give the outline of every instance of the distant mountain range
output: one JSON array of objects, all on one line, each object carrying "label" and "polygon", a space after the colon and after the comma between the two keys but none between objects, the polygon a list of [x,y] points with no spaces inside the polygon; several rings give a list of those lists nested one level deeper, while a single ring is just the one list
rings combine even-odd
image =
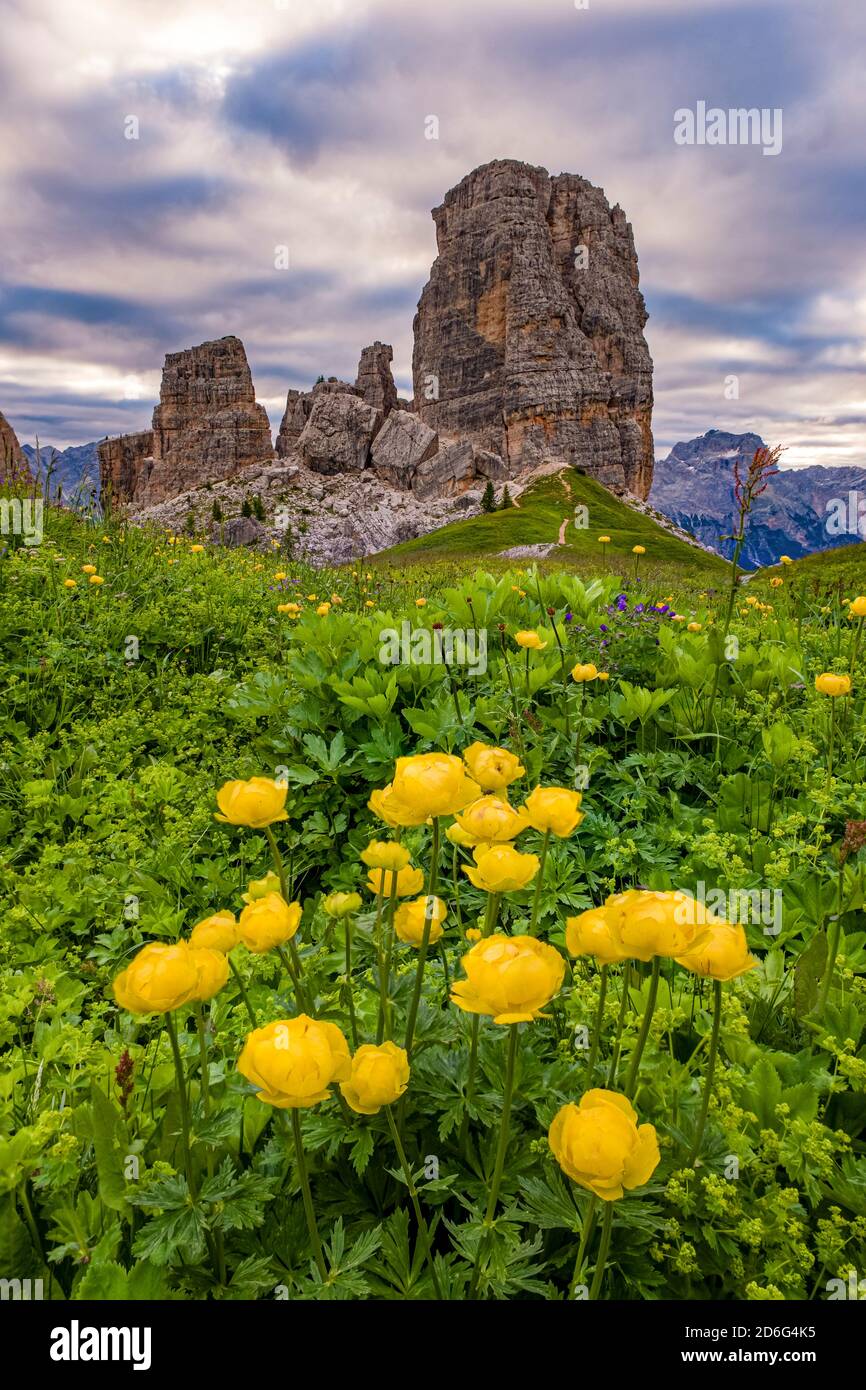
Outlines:
[{"label": "distant mountain range", "polygon": [[22,453],[26,456],[31,473],[43,484],[50,469],[49,491],[52,499],[56,499],[60,487],[62,500],[69,505],[88,501],[92,491],[99,495],[100,473],[96,441],[81,445],[68,447],[64,450],[56,450],[50,445],[40,444],[38,466],[36,447],[28,444],[21,445]]},{"label": "distant mountain range", "polygon": [[[784,553],[796,559],[813,552],[866,540],[866,468],[809,466],[797,469],[782,469],[772,476],[766,489],[754,505],[740,562],[749,568],[775,564]],[[664,461],[656,462],[649,503],[699,540],[730,559],[735,545],[731,537],[735,518],[734,465],[739,460],[742,473],[764,441],[754,433],[737,434],[712,429],[698,438],[676,444]]]}]

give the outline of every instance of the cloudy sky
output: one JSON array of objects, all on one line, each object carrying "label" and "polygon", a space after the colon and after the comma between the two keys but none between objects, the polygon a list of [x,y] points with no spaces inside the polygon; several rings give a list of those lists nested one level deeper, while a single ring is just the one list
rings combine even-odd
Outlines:
[{"label": "cloudy sky", "polygon": [[[149,425],[164,353],[233,332],[245,341],[258,393],[276,430],[289,386],[308,387],[320,373],[353,378],[360,348],[377,338],[393,343],[398,387],[410,395],[411,319],[436,249],[430,210],[466,171],[492,158],[509,157],[584,175],[622,205],[634,228],[655,373],[657,454],[709,428],[750,429],[787,446],[786,464],[866,462],[866,4],[859,0],[471,0],[4,0],[0,57],[0,207],[0,405],[25,443],[38,435],[59,447]],[[710,107],[782,109],[783,146],[774,158],[755,145],[682,145],[674,142],[675,111]],[[431,114],[438,118],[439,139],[426,139]]]}]

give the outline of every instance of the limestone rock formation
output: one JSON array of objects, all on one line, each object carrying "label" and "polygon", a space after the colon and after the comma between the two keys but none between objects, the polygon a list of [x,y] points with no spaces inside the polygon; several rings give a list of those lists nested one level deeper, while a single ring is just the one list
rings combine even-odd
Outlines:
[{"label": "limestone rock formation", "polygon": [[509,476],[550,458],[578,465],[610,487],[646,497],[652,481],[652,364],[643,331],[647,316],[638,281],[637,259],[631,229],[620,207],[610,208],[603,191],[575,174],[549,175],[545,169],[502,159],[476,169],[449,192],[434,214],[439,252],[417,308],[413,361],[414,409],[444,439],[469,439],[504,458]]},{"label": "limestone rock formation", "polygon": [[30,472],[27,461],[14,430],[0,411],[0,483],[26,480],[30,478]]},{"label": "limestone rock formation", "polygon": [[500,481],[508,477],[506,465],[500,456],[483,449],[468,439],[440,447],[438,451],[419,464],[415,471],[411,486],[417,496],[422,497],[455,495],[478,479]]},{"label": "limestone rock formation", "polygon": [[372,442],[382,423],[381,411],[367,404],[348,389],[342,392],[314,391],[312,407],[306,424],[297,442],[297,451],[306,466],[316,472],[326,474],[360,471],[366,467]]},{"label": "limestone rock formation", "polygon": [[438,435],[417,416],[409,412],[395,410],[385,422],[373,441],[371,451],[371,463],[379,477],[404,489],[412,488],[417,469],[426,461],[432,458],[438,450]]},{"label": "limestone rock formation", "polygon": [[143,432],[106,439],[98,445],[98,452],[101,495],[115,502],[123,502],[144,494],[153,464],[153,431]]},{"label": "limestone rock formation", "polygon": [[392,346],[377,341],[362,350],[355,386],[357,391],[367,403],[379,409],[386,418],[397,403],[398,397],[390,366],[393,356]]}]

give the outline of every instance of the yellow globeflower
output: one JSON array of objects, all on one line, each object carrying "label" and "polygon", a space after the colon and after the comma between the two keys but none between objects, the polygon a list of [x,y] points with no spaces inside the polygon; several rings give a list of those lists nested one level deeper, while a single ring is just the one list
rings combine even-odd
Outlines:
[{"label": "yellow globeflower", "polygon": [[470,775],[483,791],[490,792],[502,790],[524,774],[525,770],[516,756],[511,752],[502,748],[489,746],[477,741],[464,751],[463,758]]},{"label": "yellow globeflower", "polygon": [[301,606],[294,602],[288,602],[277,605],[277,612],[288,614],[291,616],[297,616],[301,611]]},{"label": "yellow globeflower", "polygon": [[96,574],[91,574],[89,577],[89,584],[94,585],[101,585],[105,582],[103,577]]},{"label": "yellow globeflower", "polygon": [[648,961],[654,956],[675,957],[684,953],[699,941],[707,926],[719,922],[701,903],[681,892],[657,892],[635,889],[608,897],[604,906],[614,938],[620,949],[633,958]]},{"label": "yellow globeflower", "polygon": [[63,581],[64,587],[71,589],[77,587],[77,581],[71,578],[68,578]]},{"label": "yellow globeflower", "polygon": [[474,847],[477,842],[474,837],[470,835],[459,825],[455,822],[445,832],[447,839],[454,845],[470,848]]},{"label": "yellow globeflower", "polygon": [[695,621],[693,621],[688,624],[687,631],[695,633],[702,631],[702,623]]},{"label": "yellow globeflower", "polygon": [[628,1190],[643,1186],[661,1161],[655,1128],[650,1124],[638,1125],[636,1112],[625,1096],[601,1088],[585,1092],[578,1105],[571,1103],[562,1107],[552,1121],[548,1136],[550,1146],[560,1166],[567,1176],[605,1201],[618,1200]]},{"label": "yellow globeflower", "polygon": [[835,698],[849,694],[853,685],[850,676],[843,674],[837,674],[824,672],[815,679],[815,687],[818,692]]},{"label": "yellow globeflower", "polygon": [[609,544],[611,540],[611,537],[607,535],[603,535],[598,537],[598,542],[601,544]]},{"label": "yellow globeflower", "polygon": [[238,934],[240,939],[253,954],[262,954],[290,940],[296,934],[302,915],[301,905],[297,902],[287,903],[280,893],[273,892],[246,905],[241,913],[238,925]]},{"label": "yellow globeflower", "polygon": [[227,981],[230,968],[224,952],[213,948],[201,948],[195,947],[192,951],[198,973],[195,998],[199,1002],[205,1002],[214,997]]},{"label": "yellow globeflower", "polygon": [[423,597],[419,597],[415,599],[415,607],[421,608],[427,605],[427,599]]},{"label": "yellow globeflower", "polygon": [[758,967],[759,961],[748,950],[745,931],[741,925],[724,923],[709,927],[698,944],[688,952],[676,958],[678,964],[698,975],[720,981],[727,981]]},{"label": "yellow globeflower", "polygon": [[336,892],[326,896],[322,902],[322,907],[326,914],[333,918],[340,919],[357,913],[362,908],[362,900],[359,894],[352,892]]},{"label": "yellow globeflower", "polygon": [[335,1024],[316,1020],[302,1014],[295,1018],[272,1022],[248,1034],[237,1065],[240,1072],[257,1088],[259,1100],[279,1108],[301,1108],[314,1105],[328,1098],[331,1093],[329,1088],[333,1082],[347,1080],[351,1074],[351,1061],[347,1041]]},{"label": "yellow globeflower", "polygon": [[200,921],[193,927],[188,943],[195,949],[209,949],[225,953],[233,949],[238,941],[237,923],[232,911],[224,910],[213,914]]},{"label": "yellow globeflower", "polygon": [[285,809],[287,786],[277,784],[272,778],[254,777],[248,780],[236,780],[225,783],[216,794],[220,813],[215,813],[215,819],[238,826],[260,829],[288,818]]},{"label": "yellow globeflower", "polygon": [[515,633],[514,638],[515,642],[522,648],[530,650],[544,650],[548,644],[539,635],[535,630],[526,630]]},{"label": "yellow globeflower", "polygon": [[406,866],[395,874],[380,868],[370,868],[367,879],[367,886],[373,894],[383,893],[387,897],[394,891],[394,880],[396,876],[396,897],[406,897],[418,893],[424,888],[424,874],[420,868]]},{"label": "yellow globeflower", "polygon": [[365,600],[364,606],[367,608],[375,608],[375,603],[371,600]]},{"label": "yellow globeflower", "polygon": [[608,681],[610,677],[609,672],[605,671],[598,671],[597,679],[603,682]]},{"label": "yellow globeflower", "polygon": [[560,787],[550,787],[544,788],[539,786],[528,796],[522,809],[533,828],[544,833],[551,833],[561,838],[568,837],[580,824],[585,815],[579,809],[582,798],[580,792]]},{"label": "yellow globeflower", "polygon": [[323,617],[329,614],[331,607],[330,602],[322,602],[317,606],[316,611],[317,616]]},{"label": "yellow globeflower", "polygon": [[202,553],[205,547],[201,544],[193,544],[190,548],[190,553]]},{"label": "yellow globeflower", "polygon": [[854,598],[851,602],[848,610],[849,616],[863,617],[866,616],[866,596],[861,595]]},{"label": "yellow globeflower", "polygon": [[360,858],[369,868],[396,871],[403,869],[410,863],[410,853],[404,846],[392,841],[371,841],[368,845],[360,854]]},{"label": "yellow globeflower", "polygon": [[269,870],[261,879],[248,881],[247,890],[242,896],[242,900],[248,904],[267,896],[272,893],[279,893],[281,889],[281,884],[278,876],[273,870]]},{"label": "yellow globeflower", "polygon": [[150,943],[141,949],[127,968],[115,980],[113,986],[115,998],[121,1007],[135,1014],[142,1014],[172,1011],[195,999],[199,981],[199,971],[195,951],[183,940],[173,945]]},{"label": "yellow globeflower", "polygon": [[491,893],[502,893],[522,890],[532,881],[539,869],[539,858],[533,854],[521,854],[509,844],[496,844],[492,846],[479,845],[473,852],[477,867],[462,865],[463,869],[475,887]]},{"label": "yellow globeflower", "polygon": [[598,671],[596,666],[592,663],[577,663],[572,669],[571,674],[576,683],[582,683],[592,681],[598,677]]},{"label": "yellow globeflower", "polygon": [[501,1025],[533,1021],[560,990],[565,972],[565,961],[553,947],[533,937],[525,936],[510,937],[499,934],[482,939],[463,957],[461,963],[467,979],[453,983],[451,1001],[464,1011],[493,1016],[493,1022]]},{"label": "yellow globeflower", "polygon": [[351,1070],[349,1078],[340,1082],[340,1090],[351,1109],[362,1115],[374,1115],[384,1106],[390,1105],[397,1101],[407,1088],[410,1072],[407,1054],[403,1048],[389,1041],[378,1045],[366,1044],[361,1046],[351,1059]]},{"label": "yellow globeflower", "polygon": [[782,578],[777,576],[770,579],[770,584],[774,589],[782,586],[784,582]]},{"label": "yellow globeflower", "polygon": [[418,826],[425,823],[429,817],[422,811],[414,811],[407,807],[394,796],[392,783],[384,788],[372,790],[367,807],[382,821],[393,828]]},{"label": "yellow globeflower", "polygon": [[455,816],[456,824],[476,843],[501,843],[510,841],[527,828],[529,823],[524,813],[511,807],[507,800],[491,793],[476,800],[462,812]]},{"label": "yellow globeflower", "polygon": [[417,947],[422,944],[427,915],[431,915],[428,939],[430,944],[435,944],[443,935],[442,923],[447,915],[447,907],[443,900],[436,896],[423,896],[411,902],[401,904],[394,915],[394,926],[397,937],[404,942]]},{"label": "yellow globeflower", "polygon": [[96,565],[92,564],[85,564],[81,566],[83,574],[92,575],[97,573],[97,569]]},{"label": "yellow globeflower", "polygon": [[645,547],[641,545],[635,545],[632,549],[632,553],[637,555],[641,555],[646,553]]},{"label": "yellow globeflower", "polygon": [[429,753],[397,759],[391,789],[395,803],[403,806],[412,815],[423,813],[423,818],[453,815],[478,798],[480,790],[477,784],[467,776],[463,762],[459,757],[441,753]]},{"label": "yellow globeflower", "polygon": [[787,555],[781,555],[780,558],[780,563],[786,565],[790,565],[794,562],[791,557]]},{"label": "yellow globeflower", "polygon": [[282,571],[277,571],[274,576],[274,581],[279,582],[285,580],[287,576],[286,572]]},{"label": "yellow globeflower", "polygon": [[574,956],[592,955],[603,965],[617,963],[629,958],[629,954],[614,937],[609,918],[604,908],[600,907],[588,910],[576,916],[566,918],[566,943],[568,951]]}]

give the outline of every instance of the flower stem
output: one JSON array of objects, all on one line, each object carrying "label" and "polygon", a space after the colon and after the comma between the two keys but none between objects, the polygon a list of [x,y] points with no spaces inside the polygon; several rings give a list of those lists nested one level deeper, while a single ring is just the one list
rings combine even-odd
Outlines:
[{"label": "flower stem", "polygon": [[[313,1203],[306,1163],[298,1108],[291,1107],[291,1129],[294,1141],[297,1169],[310,1242],[318,1269],[323,1282],[328,1280],[328,1271],[325,1261]],[[280,1112],[285,1117],[285,1111]]]},{"label": "flower stem", "polygon": [[241,997],[253,1028],[256,1029],[258,1026],[257,1018],[251,1004],[241,975],[230,955],[229,954],[228,959],[230,968],[238,984]]},{"label": "flower stem", "polygon": [[358,1035],[351,976],[351,919],[347,916],[344,922],[345,964],[346,994],[353,1048],[358,1049]]},{"label": "flower stem", "polygon": [[404,1176],[417,1223],[426,1261],[429,1269],[436,1297],[441,1300],[443,1296],[436,1271],[429,1230],[421,1209],[412,1173],[399,1132],[389,1106],[385,1108],[391,1135]]},{"label": "flower stem", "polygon": [[622,983],[622,994],[616,1032],[607,1080],[607,1088],[611,1090],[615,1085],[620,1055],[623,1030],[629,1002],[630,962],[626,961],[623,966]]},{"label": "flower stem", "polygon": [[[509,1138],[511,1109],[513,1096],[518,1042],[518,1024],[510,1024],[508,1049],[501,1121],[494,1170],[489,1190],[487,1206],[484,1221],[488,1229],[492,1224],[499,1198]],[[480,1276],[482,1257],[486,1250],[489,1238],[489,1228],[479,1244],[469,1295],[470,1300],[475,1297]]]},{"label": "flower stem", "polygon": [[569,1300],[574,1298],[576,1288],[579,1281],[588,1244],[595,1227],[599,1199],[594,1193],[590,1199],[585,1212],[581,1229],[581,1235],[572,1278],[569,1288],[568,1295]]},{"label": "flower stem", "polygon": [[528,929],[528,935],[533,936],[535,932],[539,909],[545,867],[551,833],[549,829],[544,831],[540,856],[540,862],[537,877],[530,923]]},{"label": "flower stem", "polygon": [[421,943],[419,947],[414,988],[408,1016],[404,1045],[407,1055],[411,1057],[415,1029],[422,990],[424,971],[428,950],[433,917],[434,905],[432,900],[436,890],[440,844],[440,817],[432,817],[432,844],[424,927]]},{"label": "flower stem", "polygon": [[589,1295],[590,1301],[596,1301],[600,1292],[610,1244],[614,1202],[606,1201],[598,1255],[593,1281]]},{"label": "flower stem", "polygon": [[183,1065],[181,1057],[175,1023],[171,1012],[166,1012],[167,1030],[169,1035],[174,1061],[179,1097],[183,1148],[184,1152],[184,1165],[190,1194],[195,1201],[197,1192],[192,1162],[190,1138],[190,1114]]},{"label": "flower stem", "polygon": [[701,1147],[710,1101],[713,1083],[718,1047],[722,1006],[722,984],[717,979],[714,983],[713,1018],[710,1045],[701,1108],[694,1140],[687,1163],[687,1167],[693,1167]]},{"label": "flower stem", "polygon": [[656,1002],[660,975],[661,958],[656,954],[653,959],[648,995],[640,1030],[631,1059],[625,1089],[626,1097],[631,1100],[635,1094],[640,1063],[648,1036]]},{"label": "flower stem", "polygon": [[591,1086],[599,1049],[600,1036],[602,1031],[606,998],[608,975],[608,967],[605,963],[601,968],[600,977],[600,989],[587,1072],[587,1078]]}]

